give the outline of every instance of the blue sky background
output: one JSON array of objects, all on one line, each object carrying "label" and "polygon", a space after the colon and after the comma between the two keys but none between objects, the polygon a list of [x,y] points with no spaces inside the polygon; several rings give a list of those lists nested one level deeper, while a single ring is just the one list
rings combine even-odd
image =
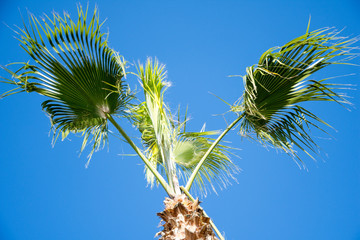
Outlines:
[{"label": "blue sky background", "polygon": [[[226,124],[221,116],[213,116],[228,111],[227,106],[208,92],[213,93],[231,103],[241,96],[243,90],[242,79],[227,76],[245,74],[245,68],[256,63],[263,52],[272,47],[281,45],[305,33],[310,14],[311,18],[311,30],[328,26],[343,29],[342,35],[360,35],[360,2],[356,1],[194,1],[104,1],[79,1],[84,7],[88,2],[91,10],[97,4],[101,19],[107,19],[103,29],[109,32],[109,44],[131,62],[155,56],[167,66],[168,76],[173,85],[168,91],[166,101],[175,109],[178,104],[189,107],[191,129],[199,131],[205,121],[208,130],[225,128]],[[137,157],[125,157],[118,154],[133,153],[128,146],[115,137],[111,137],[109,148],[95,154],[89,168],[85,169],[86,153],[78,157],[82,138],[74,136],[52,148],[49,135],[50,123],[40,106],[44,98],[35,94],[23,94],[0,100],[0,240],[43,239],[152,239],[158,229],[159,218],[155,215],[162,210],[165,193],[162,189],[146,187],[142,163]],[[293,239],[360,239],[360,191],[359,112],[360,100],[358,91],[351,91],[353,106],[349,112],[336,104],[318,104],[311,109],[336,128],[338,132],[328,129],[335,139],[329,140],[321,133],[313,131],[323,151],[323,158],[317,158],[316,162],[306,157],[307,170],[302,170],[286,155],[262,148],[259,144],[242,139],[233,132],[226,138],[234,146],[242,149],[236,152],[242,159],[234,159],[242,171],[237,177],[238,182],[216,194],[212,193],[203,199],[203,206],[228,240],[245,239]],[[38,16],[44,13],[68,11],[72,16],[76,17],[76,1],[18,1],[2,0],[0,4],[0,21],[11,26],[15,24],[21,26],[20,10],[25,16],[26,8]],[[14,38],[14,34],[5,24],[0,24],[0,64],[30,60]],[[352,73],[357,75],[334,79],[339,82],[358,84],[360,71],[358,67],[348,66],[332,66],[316,75],[316,79]],[[134,137],[139,135],[124,120],[121,124]],[[136,84],[135,78],[129,78],[130,84]],[[0,85],[1,93],[9,87]]]}]

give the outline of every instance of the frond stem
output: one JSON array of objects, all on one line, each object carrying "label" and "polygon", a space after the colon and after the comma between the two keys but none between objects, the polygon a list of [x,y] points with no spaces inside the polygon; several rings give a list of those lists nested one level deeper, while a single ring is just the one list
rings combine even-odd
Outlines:
[{"label": "frond stem", "polygon": [[173,197],[174,193],[171,189],[166,181],[154,167],[144,155],[141,151],[134,143],[126,133],[120,126],[113,118],[110,114],[106,114],[107,117],[109,121],[113,124],[120,134],[124,137],[126,141],[135,151],[149,169],[154,175],[169,196],[169,197]]},{"label": "frond stem", "polygon": [[190,189],[193,183],[195,178],[203,164],[207,158],[213,150],[222,139],[244,116],[244,113],[242,113],[238,118],[229,125],[228,126],[219,136],[213,143],[201,159],[192,173],[188,181],[187,180],[186,188],[185,186],[186,191],[190,191]]}]

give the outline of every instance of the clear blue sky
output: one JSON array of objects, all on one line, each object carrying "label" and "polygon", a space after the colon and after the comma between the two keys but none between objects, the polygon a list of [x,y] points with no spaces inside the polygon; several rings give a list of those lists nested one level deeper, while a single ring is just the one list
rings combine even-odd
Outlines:
[{"label": "clear blue sky", "polygon": [[[79,1],[84,6],[88,2],[91,10],[97,3],[101,19],[107,19],[102,30],[109,31],[110,46],[117,50],[129,61],[145,60],[149,56],[156,57],[167,66],[169,79],[173,85],[165,98],[172,107],[189,105],[192,129],[199,130],[203,123],[207,122],[207,129],[223,129],[227,126],[222,117],[213,115],[226,112],[228,107],[208,92],[213,93],[230,102],[235,101],[243,91],[241,78],[230,78],[226,76],[245,74],[245,68],[256,63],[263,52],[272,47],[281,45],[305,32],[309,17],[312,16],[311,29],[329,26],[344,29],[342,35],[360,35],[360,4],[357,0],[331,1],[312,0],[296,1],[90,1]],[[133,153],[128,146],[114,137],[110,138],[109,148],[95,154],[88,169],[84,168],[86,161],[86,153],[78,158],[81,138],[72,135],[71,141],[58,142],[52,149],[49,134],[50,122],[42,111],[40,105],[44,98],[35,94],[23,94],[0,100],[0,240],[47,239],[57,240],[62,239],[152,239],[158,229],[159,218],[155,214],[163,209],[164,190],[147,188],[143,172],[143,165],[138,158],[118,156],[122,153]],[[329,140],[319,132],[313,131],[323,151],[323,158],[318,158],[316,162],[306,158],[307,170],[302,170],[286,155],[262,148],[259,144],[243,140],[233,132],[226,139],[241,150],[236,152],[242,159],[234,159],[242,171],[237,177],[238,182],[216,194],[209,194],[203,201],[203,206],[219,228],[229,240],[275,239],[280,240],[324,239],[328,240],[347,239],[360,239],[360,195],[359,112],[360,100],[359,90],[350,92],[354,106],[350,112],[336,104],[319,104],[311,109],[336,128],[338,132],[328,129],[334,138]],[[10,25],[21,25],[19,8],[24,15],[27,9],[37,15],[44,13],[68,11],[72,16],[76,16],[76,2],[67,0],[57,1],[19,1],[2,0],[0,4],[0,21]],[[14,38],[11,30],[0,23],[0,64],[30,60]],[[359,67],[335,66],[316,74],[317,78],[354,73],[358,75],[335,79],[340,82],[359,84]],[[122,125],[135,137],[137,133],[124,121]],[[6,90],[8,86],[0,85],[0,92]]]}]

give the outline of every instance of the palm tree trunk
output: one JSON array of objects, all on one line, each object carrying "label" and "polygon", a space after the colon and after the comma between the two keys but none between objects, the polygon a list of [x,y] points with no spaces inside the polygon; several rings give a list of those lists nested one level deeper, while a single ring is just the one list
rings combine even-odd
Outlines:
[{"label": "palm tree trunk", "polygon": [[209,217],[207,217],[203,210],[199,205],[200,202],[197,200],[193,202],[184,194],[180,194],[175,196],[174,198],[166,198],[164,202],[165,206],[165,210],[157,214],[161,219],[163,230],[157,233],[156,236],[160,236],[159,240],[218,240],[214,232],[210,223],[211,221]]}]

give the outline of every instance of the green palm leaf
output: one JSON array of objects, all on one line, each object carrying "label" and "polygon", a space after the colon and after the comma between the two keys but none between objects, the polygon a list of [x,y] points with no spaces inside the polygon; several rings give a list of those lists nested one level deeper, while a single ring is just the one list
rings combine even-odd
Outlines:
[{"label": "green palm leaf", "polygon": [[[165,81],[166,75],[165,66],[160,64],[156,59],[154,61],[149,58],[145,65],[139,64],[138,69],[138,77],[144,92],[145,101],[132,109],[132,117],[134,124],[140,131],[142,140],[145,146],[148,159],[161,173],[167,177],[171,188],[173,188],[173,177],[176,173],[175,166],[171,158],[172,138],[173,138],[171,124],[166,106],[163,101],[163,94],[169,84]],[[148,182],[153,185],[155,179],[153,174],[146,167],[146,174]]]},{"label": "green palm leaf", "polygon": [[[236,180],[233,175],[239,173],[239,168],[230,160],[230,147],[218,144],[209,155],[197,174],[195,179],[199,192],[206,195],[207,189],[211,189],[216,192],[215,186],[222,188],[230,184],[230,179]],[[187,181],[202,158],[203,156],[213,143],[213,139],[208,136],[217,134],[217,132],[200,132],[184,132],[179,134],[179,138],[174,145],[174,151],[175,161],[181,170],[180,175],[183,176],[185,182]]]},{"label": "green palm leaf", "polygon": [[84,134],[83,150],[88,141],[93,140],[93,149],[90,155],[106,142],[108,133],[107,120],[106,114],[123,114],[131,97],[122,79],[125,73],[123,59],[107,46],[107,37],[100,30],[101,25],[96,8],[92,16],[88,18],[88,10],[84,11],[80,5],[78,9],[78,19],[74,22],[66,12],[63,17],[56,13],[50,17],[46,16],[40,20],[29,13],[29,23],[27,27],[24,23],[24,29],[19,28],[18,39],[21,43],[21,47],[30,55],[34,63],[21,63],[20,69],[14,72],[3,66],[5,70],[12,74],[13,79],[5,79],[5,82],[16,85],[16,88],[4,94],[3,97],[19,92],[36,92],[51,98],[42,103],[43,109],[49,114],[54,131],[55,140],[60,133],[64,139],[71,132]]},{"label": "green palm leaf", "polygon": [[261,57],[257,66],[247,67],[247,74],[243,77],[245,88],[241,104],[233,108],[242,111],[242,120],[240,126],[240,134],[251,137],[253,133],[260,142],[267,143],[279,148],[301,160],[294,150],[294,145],[311,156],[308,151],[316,152],[318,147],[309,133],[311,127],[322,129],[321,125],[329,125],[299,104],[311,101],[333,101],[341,103],[347,103],[344,95],[335,92],[345,85],[327,83],[326,79],[316,80],[311,79],[312,74],[329,65],[342,63],[355,56],[350,53],[351,45],[356,39],[349,40],[337,36],[337,32],[330,29],[321,29],[306,34],[291,41],[282,47],[271,49],[265,52]]},{"label": "green palm leaf", "polygon": [[[147,63],[138,67],[139,72],[138,76],[144,91],[145,101],[132,108],[132,117],[133,123],[141,133],[141,139],[144,146],[148,158],[153,165],[160,172],[168,178],[170,183],[173,181],[170,171],[176,171],[171,174],[184,178],[182,180],[186,181],[200,160],[202,156],[211,145],[213,141],[208,136],[217,134],[217,132],[185,132],[187,122],[186,115],[184,121],[180,121],[180,110],[176,121],[164,101],[164,94],[169,84],[166,80],[166,73],[163,65],[159,64],[157,60],[153,61],[149,58]],[[222,186],[229,183],[228,178],[233,176],[231,175],[239,170],[231,161],[228,154],[228,147],[222,145],[218,145],[201,168],[200,172],[197,176],[196,181],[201,192],[206,194],[206,187],[207,183],[218,183]],[[155,180],[153,175],[146,167],[146,176],[149,184],[153,185]]]}]

